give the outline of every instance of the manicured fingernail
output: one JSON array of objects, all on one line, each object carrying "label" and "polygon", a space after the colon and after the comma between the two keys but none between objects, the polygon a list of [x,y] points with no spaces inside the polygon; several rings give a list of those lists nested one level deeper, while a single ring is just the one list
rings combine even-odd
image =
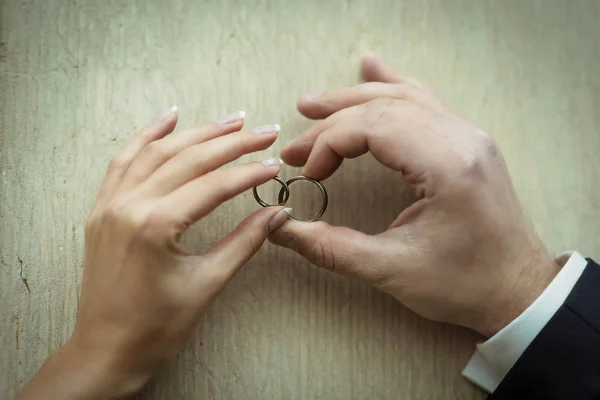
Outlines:
[{"label": "manicured fingernail", "polygon": [[283,225],[288,219],[293,209],[291,208],[285,208],[272,217],[268,223],[268,231],[271,232],[275,231],[277,229]]},{"label": "manicured fingernail", "polygon": [[267,124],[269,125],[264,125],[257,127],[253,129],[253,132],[259,134],[265,134],[278,133],[280,130],[280,125],[276,124]]},{"label": "manicured fingernail", "polygon": [[166,120],[174,113],[176,113],[177,109],[177,107],[178,106],[174,105],[160,118],[158,122],[162,122]]},{"label": "manicured fingernail", "polygon": [[313,100],[318,98],[323,94],[322,90],[321,92],[312,92],[304,95],[304,98],[309,100]]},{"label": "manicured fingernail", "polygon": [[263,161],[262,162],[263,165],[268,166],[279,166],[283,165],[283,160],[282,160],[278,158],[270,158]]},{"label": "manicured fingernail", "polygon": [[245,115],[245,111],[236,111],[236,112],[225,115],[218,118],[217,118],[215,122],[216,122],[223,125],[230,124],[244,119]]}]

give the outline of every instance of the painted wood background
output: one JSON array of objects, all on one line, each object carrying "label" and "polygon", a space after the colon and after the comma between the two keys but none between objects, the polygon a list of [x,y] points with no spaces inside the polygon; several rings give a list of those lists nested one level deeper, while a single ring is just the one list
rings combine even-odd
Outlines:
[{"label": "painted wood background", "polygon": [[[136,131],[176,103],[180,109],[180,128],[238,109],[247,111],[247,126],[280,122],[283,134],[272,149],[243,160],[276,155],[281,147],[311,124],[295,111],[295,100],[300,94],[357,83],[359,54],[367,50],[377,51],[406,73],[423,79],[459,111],[498,139],[526,209],[551,253],[573,248],[588,256],[600,258],[600,23],[600,0],[474,0],[238,1],[0,0],[0,397],[12,396],[36,371],[49,353],[68,338],[76,314],[83,258],[84,223],[108,161]],[[482,399],[484,394],[461,378],[460,372],[480,337],[464,329],[429,322],[412,314],[391,298],[364,285],[309,266],[306,261],[285,250],[266,244],[211,308],[188,347],[138,398],[160,399]],[[348,162],[327,182],[332,204],[323,219],[372,232],[381,231],[410,200],[400,181],[366,157]],[[200,252],[257,207],[250,192],[225,205],[194,227],[184,240],[190,249]],[[291,200],[296,209],[308,213],[316,207],[316,194],[298,189]],[[289,178],[298,171],[286,167],[281,175]]]}]

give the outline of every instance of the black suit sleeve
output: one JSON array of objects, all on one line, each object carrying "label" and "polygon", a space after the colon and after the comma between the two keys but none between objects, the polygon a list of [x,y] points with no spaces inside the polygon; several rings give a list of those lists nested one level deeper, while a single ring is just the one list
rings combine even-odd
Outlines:
[{"label": "black suit sleeve", "polygon": [[588,263],[580,278],[563,304],[521,356],[488,400],[525,399],[572,399],[577,400],[600,399],[600,266],[588,258]]}]

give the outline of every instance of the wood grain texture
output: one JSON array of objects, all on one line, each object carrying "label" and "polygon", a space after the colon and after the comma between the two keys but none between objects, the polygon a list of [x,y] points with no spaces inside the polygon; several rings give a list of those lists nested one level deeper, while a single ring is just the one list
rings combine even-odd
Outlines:
[{"label": "wood grain texture", "polygon": [[[600,112],[600,24],[600,2],[593,0],[513,0],[249,1],[3,0],[0,9],[0,397],[12,396],[37,370],[49,353],[68,338],[76,315],[83,257],[84,223],[109,159],[136,131],[174,104],[180,106],[180,128],[238,109],[247,110],[247,126],[279,122],[284,128],[274,148],[244,160],[277,155],[282,146],[311,124],[294,110],[297,95],[358,82],[358,57],[364,50],[378,51],[409,75],[417,76],[437,90],[459,112],[477,122],[499,141],[522,201],[550,252],[575,248],[587,256],[600,258]],[[428,322],[416,316],[389,297],[363,284],[316,269],[288,251],[266,245],[216,301],[181,357],[138,397],[152,399],[482,399],[484,394],[461,378],[460,371],[480,337],[460,328]],[[372,232],[381,231],[410,200],[400,182],[367,157],[350,161],[326,183],[332,200],[324,220]],[[191,230],[184,242],[198,252],[230,230],[257,206],[249,192],[226,204]],[[316,200],[307,192],[297,193],[292,201],[307,212]],[[291,177],[298,171],[285,167],[282,176]]]}]

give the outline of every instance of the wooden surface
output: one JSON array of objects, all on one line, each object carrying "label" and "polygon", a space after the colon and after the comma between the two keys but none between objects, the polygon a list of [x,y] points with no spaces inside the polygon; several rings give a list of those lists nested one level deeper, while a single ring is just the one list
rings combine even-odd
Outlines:
[{"label": "wooden surface", "polygon": [[[136,131],[176,103],[180,107],[180,128],[238,109],[247,111],[247,126],[279,122],[284,129],[274,148],[246,159],[277,155],[280,148],[310,124],[295,111],[295,99],[301,94],[358,82],[357,58],[364,50],[378,51],[404,71],[434,86],[457,111],[476,121],[499,140],[524,205],[550,252],[576,248],[587,256],[600,257],[600,73],[600,1],[559,0],[293,1],[192,1],[0,0],[0,398],[10,397],[36,371],[49,353],[68,338],[76,314],[83,258],[84,223],[108,160]],[[482,399],[484,394],[461,378],[460,371],[480,337],[464,329],[428,322],[407,311],[393,299],[362,284],[314,268],[290,252],[266,245],[215,303],[182,355],[139,398],[161,399]],[[341,171],[327,182],[332,204],[323,219],[372,232],[382,231],[410,199],[397,180],[367,157],[345,163]],[[184,240],[191,249],[200,252],[257,207],[250,193],[246,192],[194,227]],[[297,191],[292,201],[306,212],[317,206],[309,193]],[[287,167],[281,175],[291,178],[297,171]]]}]

